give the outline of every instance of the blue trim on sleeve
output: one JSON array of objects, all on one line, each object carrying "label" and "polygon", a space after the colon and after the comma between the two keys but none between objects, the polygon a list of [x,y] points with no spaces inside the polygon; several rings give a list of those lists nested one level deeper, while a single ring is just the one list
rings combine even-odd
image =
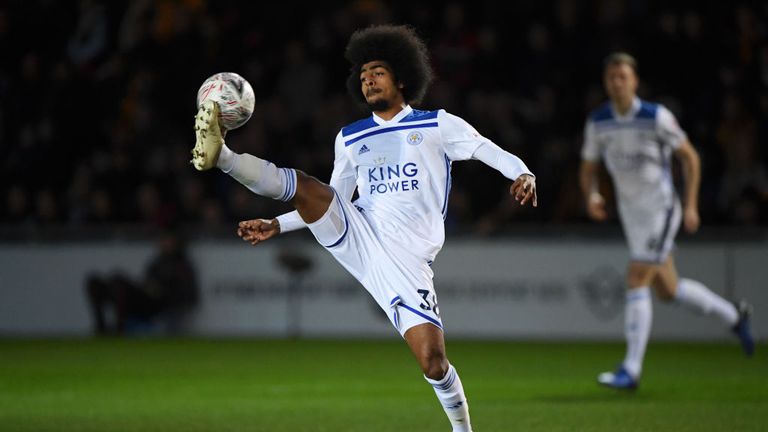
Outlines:
[{"label": "blue trim on sleeve", "polygon": [[442,211],[443,219],[445,220],[447,216],[447,211],[449,196],[451,188],[452,183],[451,170],[451,162],[449,158],[446,153],[446,155],[444,155],[446,163],[446,171],[447,169],[446,178],[446,182],[444,199],[444,203],[442,207]]}]

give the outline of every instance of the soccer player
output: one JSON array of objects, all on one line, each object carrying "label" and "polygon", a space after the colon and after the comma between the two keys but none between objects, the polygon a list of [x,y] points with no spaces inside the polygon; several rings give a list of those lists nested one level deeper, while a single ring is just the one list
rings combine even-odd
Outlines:
[{"label": "soccer player", "polygon": [[[697,206],[700,177],[699,156],[669,110],[661,105],[640,100],[636,95],[638,80],[635,58],[626,53],[613,53],[606,58],[604,66],[604,85],[610,101],[591,113],[586,123],[580,171],[580,183],[589,217],[597,221],[606,220],[605,200],[595,187],[599,160],[603,158],[615,186],[621,223],[630,249],[630,260],[626,277],[628,289],[625,307],[625,335],[627,343],[626,356],[617,371],[599,374],[599,384],[618,389],[635,389],[638,385],[652,320],[651,286],[662,300],[674,301],[704,313],[713,314],[729,326],[740,340],[744,353],[751,357],[754,346],[749,326],[750,306],[743,301],[736,304],[727,301],[696,280],[678,277],[672,253],[674,242],[681,220],[686,231],[692,233],[698,229],[700,222]],[[680,161],[685,184],[682,207],[674,188],[671,169],[672,154]]]},{"label": "soccer player", "polygon": [[[257,194],[291,203],[297,210],[270,220],[258,219],[240,222],[238,232],[243,239],[255,245],[281,233],[308,227],[318,242],[367,289],[405,340],[416,358],[428,383],[432,386],[455,431],[472,431],[467,402],[459,375],[446,356],[442,321],[433,282],[432,263],[444,243],[444,224],[451,182],[451,163],[475,158],[496,169],[513,182],[509,191],[519,203],[537,205],[535,178],[521,160],[482,136],[465,121],[444,111],[420,111],[410,107],[423,97],[432,78],[426,46],[410,27],[382,25],[357,31],[350,38],[344,56],[353,64],[346,86],[353,97],[368,106],[373,115],[343,127],[336,137],[334,166],[329,185],[298,170],[279,167],[249,154],[236,154],[225,145],[217,121],[218,106],[214,103],[205,103],[196,116],[196,141],[192,163],[199,171],[217,167]],[[360,197],[351,202],[355,189]]]}]

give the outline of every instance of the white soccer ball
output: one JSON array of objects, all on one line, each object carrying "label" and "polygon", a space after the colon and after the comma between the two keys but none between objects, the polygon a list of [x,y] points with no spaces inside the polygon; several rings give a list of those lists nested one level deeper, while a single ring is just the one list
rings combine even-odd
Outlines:
[{"label": "white soccer ball", "polygon": [[246,123],[253,113],[255,101],[254,93],[251,84],[237,73],[229,72],[221,72],[213,75],[205,80],[199,89],[197,95],[197,109],[207,100],[212,100],[218,103],[220,109],[219,124],[228,130],[236,129]]}]

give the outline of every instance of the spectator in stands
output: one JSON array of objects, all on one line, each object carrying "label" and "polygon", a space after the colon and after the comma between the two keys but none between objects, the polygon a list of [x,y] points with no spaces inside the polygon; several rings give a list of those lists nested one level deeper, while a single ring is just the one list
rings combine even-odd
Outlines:
[{"label": "spectator in stands", "polygon": [[197,304],[198,296],[195,269],[193,264],[187,255],[182,239],[173,231],[166,231],[161,234],[159,241],[159,252],[149,263],[142,281],[136,281],[120,272],[108,276],[92,275],[87,278],[86,293],[93,316],[94,332],[99,335],[113,334],[122,335],[130,331],[130,323],[148,323],[160,318],[166,323],[168,332],[178,332],[182,316]]}]

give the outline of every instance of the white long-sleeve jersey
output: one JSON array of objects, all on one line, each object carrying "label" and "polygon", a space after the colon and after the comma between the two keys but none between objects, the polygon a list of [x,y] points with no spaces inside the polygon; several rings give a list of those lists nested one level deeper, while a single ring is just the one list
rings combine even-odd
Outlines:
[{"label": "white long-sleeve jersey", "polygon": [[[445,238],[444,225],[451,185],[451,162],[476,158],[497,169],[512,181],[522,174],[532,174],[520,159],[504,151],[480,134],[464,120],[444,111],[419,111],[407,106],[389,121],[375,115],[343,127],[335,139],[335,161],[330,183],[342,199],[350,200],[357,188],[359,197],[354,203],[382,239],[398,242],[398,246],[428,260],[433,260],[441,248]],[[278,217],[283,232],[304,226],[295,212]],[[484,151],[478,152],[482,145]]]}]

